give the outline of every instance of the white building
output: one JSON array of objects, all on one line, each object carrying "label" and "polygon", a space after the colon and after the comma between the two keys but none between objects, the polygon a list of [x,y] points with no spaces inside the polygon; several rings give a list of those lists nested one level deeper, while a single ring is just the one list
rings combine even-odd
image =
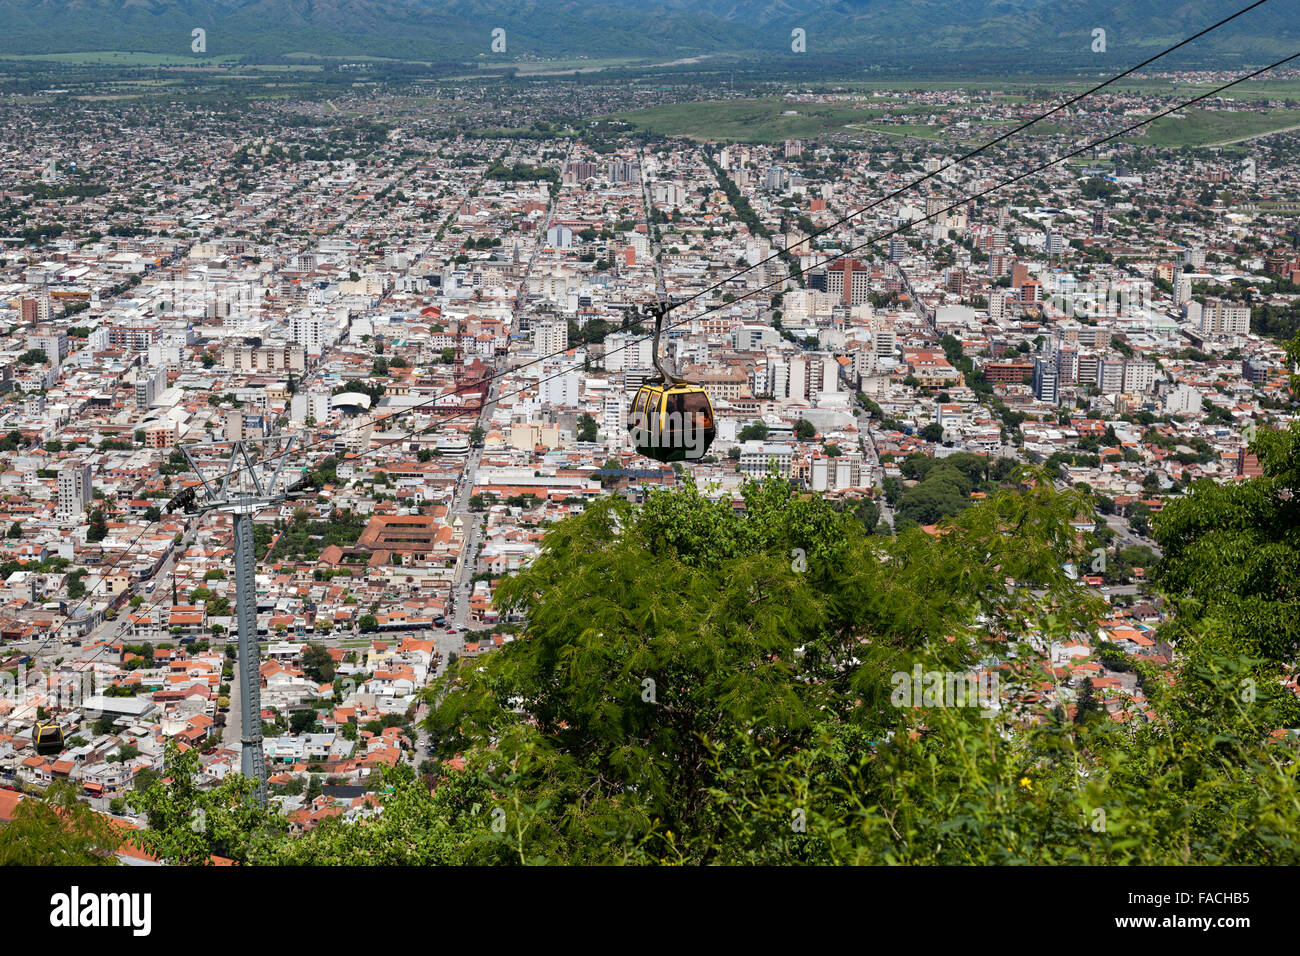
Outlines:
[{"label": "white building", "polygon": [[604,364],[607,371],[620,372],[629,369],[648,369],[653,367],[653,340],[646,336],[621,333],[612,333],[607,335],[604,342],[605,352]]},{"label": "white building", "polygon": [[1164,410],[1167,415],[1189,415],[1198,414],[1202,407],[1202,395],[1194,388],[1185,384],[1180,384],[1167,395],[1164,402]]},{"label": "white building", "polygon": [[793,445],[752,441],[742,443],[739,464],[741,474],[754,478],[761,478],[769,474],[774,467],[781,476],[788,478],[791,474],[793,461]]},{"label": "white building", "polygon": [[1218,299],[1208,299],[1204,306],[1200,318],[1200,332],[1207,335],[1245,335],[1250,331],[1250,306],[1233,303]]},{"label": "white building", "polygon": [[627,438],[625,419],[625,402],[620,392],[606,395],[602,404],[601,426],[606,442],[612,446],[620,446],[626,442]]},{"label": "white building", "polygon": [[1156,368],[1153,362],[1145,360],[1128,360],[1125,364],[1124,368],[1123,391],[1133,393],[1140,393],[1150,391],[1155,381]]},{"label": "white building", "polygon": [[1103,394],[1112,394],[1122,392],[1124,384],[1124,361],[1117,359],[1101,359],[1097,361],[1096,383]]},{"label": "white building", "polygon": [[538,390],[538,399],[543,406],[561,406],[573,408],[579,405],[579,374],[576,368],[565,368],[562,372],[559,363],[543,363],[540,367],[541,379]]},{"label": "white building", "polygon": [[60,521],[74,521],[80,519],[86,505],[93,497],[91,468],[89,464],[78,463],[65,466],[58,471],[58,494],[57,517]]},{"label": "white building", "polygon": [[307,314],[293,316],[290,321],[290,340],[303,345],[310,354],[322,354],[326,344],[326,323],[321,317]]},{"label": "white building", "polygon": [[541,355],[550,355],[565,352],[568,348],[568,333],[567,322],[562,319],[543,319],[535,322],[533,329],[534,351]]}]

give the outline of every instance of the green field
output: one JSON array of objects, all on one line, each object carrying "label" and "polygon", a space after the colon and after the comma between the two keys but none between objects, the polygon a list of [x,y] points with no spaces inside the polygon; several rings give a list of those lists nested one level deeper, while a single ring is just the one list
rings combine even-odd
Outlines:
[{"label": "green field", "polygon": [[1226,145],[1236,140],[1300,126],[1300,110],[1277,109],[1260,112],[1231,112],[1219,110],[1190,109],[1173,115],[1159,118],[1134,139],[1141,144],[1162,147],[1192,147],[1212,145]]},{"label": "green field", "polygon": [[882,109],[811,103],[792,103],[776,98],[678,104],[616,114],[615,118],[656,134],[670,136],[684,136],[699,140],[717,140],[755,142],[775,142],[793,138],[809,138],[830,133],[843,132],[847,126],[863,124],[888,114]]},{"label": "green field", "polygon": [[[688,137],[693,139],[768,143],[791,139],[804,139],[839,133],[859,136],[865,132],[900,138],[931,140],[944,139],[955,114],[945,105],[916,104],[900,98],[866,99],[858,103],[794,103],[778,98],[766,98],[679,104],[617,114],[616,118],[658,135]],[[1027,135],[1048,136],[1069,131],[1064,127],[1045,121],[1032,128]],[[884,117],[923,117],[935,117],[936,124],[912,122],[900,124],[878,122]]]},{"label": "green field", "polygon": [[913,138],[931,140],[936,140],[942,138],[943,128],[939,127],[919,124],[878,124],[865,123],[861,124],[852,124],[852,129],[856,131],[870,132],[898,138]]}]

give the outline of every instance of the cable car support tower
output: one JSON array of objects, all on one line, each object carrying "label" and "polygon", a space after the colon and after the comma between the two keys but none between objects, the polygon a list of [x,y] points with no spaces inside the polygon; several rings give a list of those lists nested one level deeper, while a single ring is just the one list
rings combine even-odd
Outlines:
[{"label": "cable car support tower", "polygon": [[[231,515],[234,535],[236,611],[238,634],[238,673],[241,721],[241,773],[254,782],[256,800],[262,807],[267,805],[267,779],[263,747],[260,699],[260,666],[257,633],[256,558],[254,550],[253,517],[259,512],[284,502],[312,485],[311,475],[305,470],[292,486],[281,488],[286,462],[297,438],[276,436],[178,446],[201,482],[202,496],[195,485],[185,489],[168,503],[168,512],[182,506],[187,513],[221,512]],[[213,460],[202,452],[227,447],[231,449],[220,478],[208,478],[203,469],[213,467]],[[273,455],[267,451],[276,443],[283,445]]]}]

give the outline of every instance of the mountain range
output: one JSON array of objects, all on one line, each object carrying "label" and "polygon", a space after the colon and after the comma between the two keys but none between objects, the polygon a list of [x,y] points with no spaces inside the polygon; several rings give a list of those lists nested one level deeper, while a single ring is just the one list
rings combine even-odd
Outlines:
[{"label": "mountain range", "polygon": [[[795,58],[793,30],[804,30],[807,58],[834,57],[899,67],[953,67],[966,63],[1001,64],[1017,72],[1048,72],[1061,68],[1105,71],[1135,62],[1249,4],[1244,0],[978,0],[512,0],[4,0],[0,5],[0,56],[112,50],[190,55],[192,29],[205,29],[207,56],[261,56],[300,53],[337,57],[372,56],[424,61],[513,61],[516,57],[679,58],[719,55],[772,62]],[[1294,0],[1271,0],[1184,50],[1171,65],[1229,69],[1266,62],[1300,50],[1300,24]],[[506,51],[492,51],[492,30],[505,30]],[[1106,53],[1093,52],[1095,29],[1106,30]]]}]

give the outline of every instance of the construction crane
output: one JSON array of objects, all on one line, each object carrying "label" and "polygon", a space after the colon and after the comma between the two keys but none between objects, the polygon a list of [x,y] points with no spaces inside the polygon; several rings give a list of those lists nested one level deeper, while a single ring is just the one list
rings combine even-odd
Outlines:
[{"label": "construction crane", "polygon": [[[201,488],[191,485],[180,492],[165,506],[168,512],[181,509],[190,514],[217,511],[231,515],[234,533],[236,604],[241,725],[241,773],[255,784],[255,798],[262,807],[267,805],[267,781],[262,738],[259,647],[257,639],[257,612],[253,518],[259,512],[314,488],[314,478],[305,467],[291,485],[280,487],[297,436],[255,438],[178,446],[201,482]],[[220,477],[209,479],[203,468],[213,466],[203,450],[229,447],[230,452]],[[272,454],[267,450],[276,442],[284,446]]]}]

